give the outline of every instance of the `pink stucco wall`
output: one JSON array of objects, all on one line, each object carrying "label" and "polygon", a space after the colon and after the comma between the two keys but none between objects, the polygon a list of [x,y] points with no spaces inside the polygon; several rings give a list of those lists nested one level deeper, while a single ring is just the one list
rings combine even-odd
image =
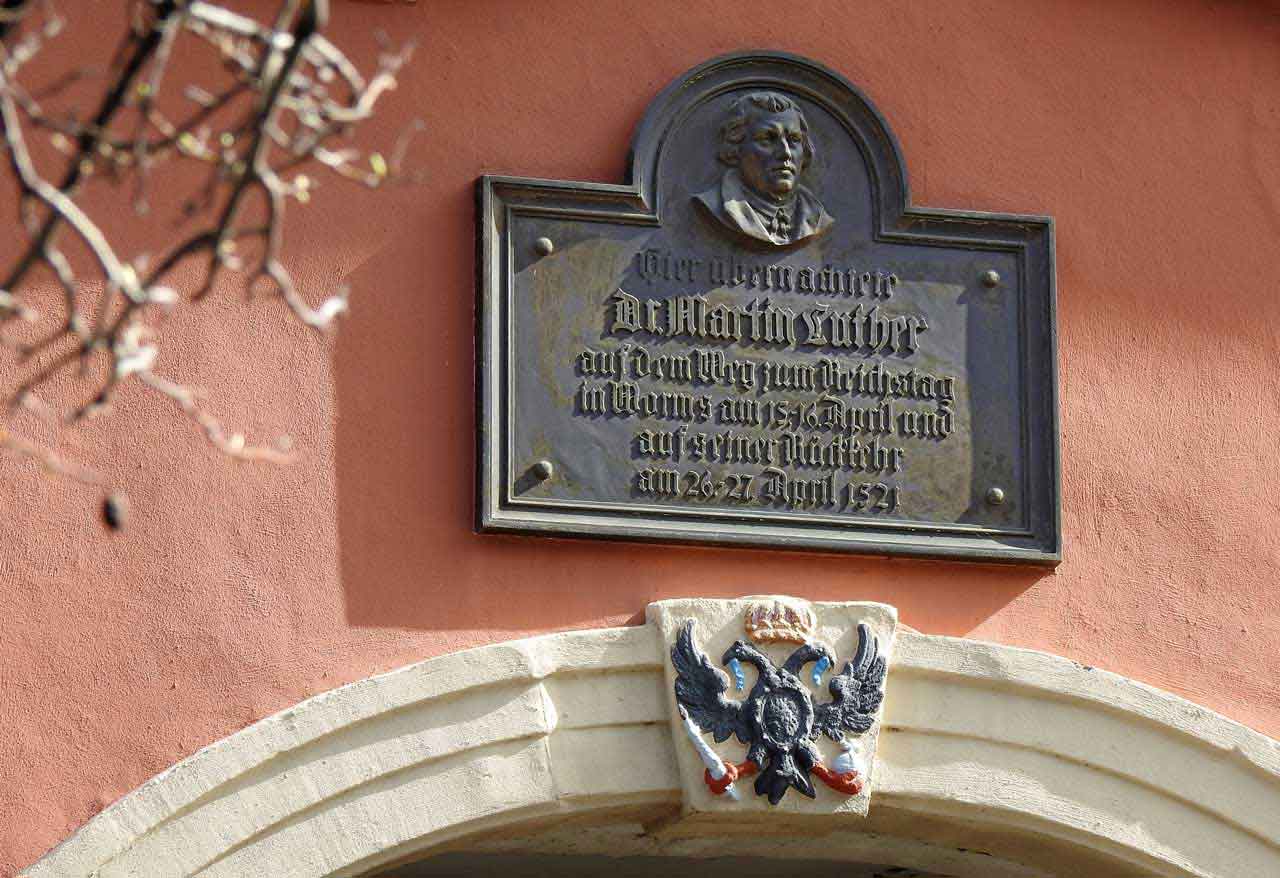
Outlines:
[{"label": "pink stucco wall", "polygon": [[[388,138],[412,115],[430,122],[415,152],[426,182],[376,195],[329,183],[291,225],[291,256],[311,290],[351,282],[355,311],[331,347],[286,322],[274,304],[246,308],[231,287],[167,330],[166,371],[209,392],[215,412],[260,437],[291,431],[302,454],[293,466],[239,465],[218,455],[165,403],[131,391],[111,418],[68,437],[69,454],[97,465],[133,499],[129,528],[108,534],[97,521],[94,489],[40,475],[31,464],[0,458],[0,877],[28,864],[113,800],[196,749],[316,692],[442,652],[551,629],[628,624],[656,597],[784,591],[812,598],[886,600],[915,628],[1051,651],[1168,689],[1280,737],[1280,524],[1280,7],[1270,2],[798,2],[772,9],[738,3],[463,0],[387,6],[338,2],[333,32],[358,57],[371,58],[376,27],[421,46],[379,129]],[[750,46],[795,50],[845,73],[875,101],[902,141],[916,201],[931,206],[1051,214],[1058,220],[1065,560],[1056,571],[863,558],[476,536],[472,531],[474,178],[487,172],[582,180],[619,181],[632,129],[651,97],[683,70],[713,55]],[[105,59],[103,5],[71,1],[66,63],[92,52]]]}]

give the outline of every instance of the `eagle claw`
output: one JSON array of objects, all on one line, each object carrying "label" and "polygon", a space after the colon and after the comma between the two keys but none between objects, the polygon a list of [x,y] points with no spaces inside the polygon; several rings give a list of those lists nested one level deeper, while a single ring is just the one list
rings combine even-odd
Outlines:
[{"label": "eagle claw", "polygon": [[724,763],[724,772],[721,778],[717,780],[711,774],[710,769],[704,770],[704,781],[714,795],[723,795],[729,786],[742,776],[753,774],[758,768],[754,762],[749,760],[744,762],[739,766],[729,762]]},{"label": "eagle claw", "polygon": [[814,766],[813,771],[824,783],[834,790],[851,796],[860,794],[864,786],[864,782],[857,771],[842,772],[838,773],[819,764]]}]

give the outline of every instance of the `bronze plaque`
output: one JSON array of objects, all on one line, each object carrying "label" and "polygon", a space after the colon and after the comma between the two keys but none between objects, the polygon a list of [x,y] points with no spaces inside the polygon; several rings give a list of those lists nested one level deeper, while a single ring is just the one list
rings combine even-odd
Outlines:
[{"label": "bronze plaque", "polygon": [[837,74],[811,61],[775,52],[721,57],[687,73],[657,97],[637,130],[629,183],[612,185],[487,176],[480,180],[478,519],[481,530],[744,544],[1044,563],[1060,560],[1052,224],[1050,219],[911,207],[902,157],[885,121],[858,90]]}]

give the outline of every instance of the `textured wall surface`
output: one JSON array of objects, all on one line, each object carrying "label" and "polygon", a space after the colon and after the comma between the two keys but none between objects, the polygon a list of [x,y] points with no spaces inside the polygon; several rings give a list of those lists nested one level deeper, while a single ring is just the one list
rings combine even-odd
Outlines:
[{"label": "textured wall surface", "polygon": [[[430,124],[414,155],[428,171],[424,183],[377,195],[326,183],[308,209],[292,216],[289,252],[311,290],[351,283],[355,311],[331,347],[284,321],[275,305],[248,307],[230,285],[208,309],[171,325],[161,371],[208,390],[215,413],[257,437],[292,432],[303,456],[289,468],[236,464],[217,455],[167,404],[136,392],[122,396],[116,414],[69,439],[68,453],[99,466],[134,502],[129,529],[110,535],[96,522],[94,490],[0,459],[5,505],[0,537],[0,877],[30,863],[106,805],[183,756],[307,695],[427,656],[538,631],[630,623],[656,597],[787,592],[815,599],[880,601],[896,605],[906,626],[1050,651],[1167,689],[1280,738],[1280,701],[1273,672],[1280,657],[1280,431],[1280,256],[1280,8],[1273,2],[797,2],[769,13],[742,3],[466,0],[390,5],[338,2],[334,36],[365,60],[375,54],[374,29],[420,41],[419,53],[379,125],[387,140],[415,114]],[[474,180],[482,172],[615,182],[621,178],[632,128],[655,93],[686,68],[721,52],[757,46],[796,51],[831,66],[857,83],[885,115],[902,143],[917,204],[1053,215],[1057,219],[1065,560],[1056,571],[863,558],[476,536],[472,531]],[[62,49],[68,62],[107,60],[105,4],[80,1]]]}]

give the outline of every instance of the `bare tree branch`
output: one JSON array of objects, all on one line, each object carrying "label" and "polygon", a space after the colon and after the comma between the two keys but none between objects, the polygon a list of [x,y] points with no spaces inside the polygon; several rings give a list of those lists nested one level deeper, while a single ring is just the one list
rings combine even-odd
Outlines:
[{"label": "bare tree branch", "polygon": [[[380,152],[364,153],[347,145],[354,128],[371,117],[379,100],[394,87],[411,48],[382,50],[376,69],[368,77],[324,35],[329,0],[285,0],[269,25],[204,0],[142,0],[134,6],[132,23],[107,69],[102,96],[88,121],[53,115],[42,106],[92,75],[86,69],[63,72],[51,83],[29,91],[18,80],[24,68],[62,28],[62,18],[29,0],[0,0],[0,148],[19,195],[19,214],[29,239],[0,279],[0,342],[32,369],[9,383],[7,413],[35,404],[42,388],[78,359],[88,401],[57,411],[56,419],[68,424],[107,411],[118,388],[132,380],[168,399],[197,424],[212,445],[233,457],[282,461],[290,456],[287,438],[270,445],[252,445],[239,432],[229,432],[197,403],[199,394],[155,373],[160,341],[152,322],[157,312],[191,305],[207,296],[227,272],[243,275],[246,291],[264,287],[280,298],[297,320],[318,332],[328,329],[348,305],[345,288],[310,306],[282,259],[287,202],[307,203],[316,184],[304,171],[309,164],[370,187],[380,186],[398,169],[416,122],[395,145],[390,164]],[[204,219],[201,225],[161,247],[151,269],[142,257],[124,258],[81,200],[82,184],[100,173],[113,184],[132,183],[136,210],[147,211],[152,173],[165,161],[194,162],[209,169],[204,185],[184,200],[185,221]],[[33,269],[46,268],[62,293],[64,312],[55,329],[34,341],[8,337],[5,328],[38,319]],[[182,81],[173,59],[198,46],[212,51],[228,81],[215,87]],[[0,419],[0,447],[38,459],[52,472],[72,471],[52,450],[18,436]],[[39,132],[66,160],[57,183],[41,175],[29,138]],[[88,254],[93,271],[77,273],[58,241],[64,231]],[[194,258],[204,265],[193,289],[174,289],[174,271]]]}]

